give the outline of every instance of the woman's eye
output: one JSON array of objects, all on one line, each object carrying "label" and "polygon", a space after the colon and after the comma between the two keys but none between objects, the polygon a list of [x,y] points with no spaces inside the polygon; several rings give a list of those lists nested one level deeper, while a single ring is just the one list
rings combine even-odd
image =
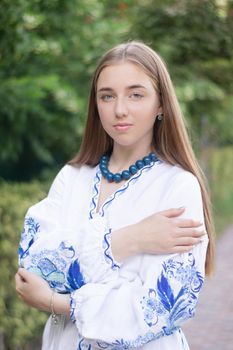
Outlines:
[{"label": "woman's eye", "polygon": [[143,95],[138,93],[134,93],[130,95],[130,97],[137,100],[143,98]]},{"label": "woman's eye", "polygon": [[103,95],[100,97],[103,101],[107,101],[106,102],[111,100],[112,98],[113,100],[113,96],[111,95]]}]

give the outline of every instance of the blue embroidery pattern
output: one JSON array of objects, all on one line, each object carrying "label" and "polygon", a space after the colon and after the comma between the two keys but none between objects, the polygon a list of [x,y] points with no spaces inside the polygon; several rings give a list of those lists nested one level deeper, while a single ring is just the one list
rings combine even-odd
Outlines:
[{"label": "blue embroidery pattern", "polygon": [[24,228],[21,237],[19,248],[19,258],[20,264],[24,266],[28,270],[38,275],[47,281],[51,287],[62,293],[68,293],[79,288],[85,284],[84,278],[80,270],[80,267],[74,247],[64,240],[59,245],[59,246],[53,249],[44,249],[37,253],[30,252],[30,248],[37,238],[40,231],[40,224],[31,217],[25,219]]},{"label": "blue embroidery pattern", "polygon": [[38,233],[40,232],[40,225],[31,217],[26,217],[24,222],[24,226],[23,230],[21,234],[21,239],[19,244],[18,253],[20,259],[22,259],[26,257],[29,253],[29,249],[38,237]]},{"label": "blue embroidery pattern", "polygon": [[109,198],[103,205],[101,209],[102,209],[100,214],[103,216],[104,216],[106,210],[112,202],[116,198],[123,194],[129,187],[130,186],[134,184],[138,181],[142,174],[143,173],[148,171],[157,163],[153,163],[151,164],[146,166],[141,169],[127,181],[126,181],[122,187],[121,187],[109,197]]},{"label": "blue embroidery pattern", "polygon": [[158,339],[164,335],[164,333],[162,331],[156,334],[155,334],[152,332],[148,332],[143,336],[138,336],[135,340],[131,341],[123,340],[125,339],[116,340],[115,342],[109,343],[101,342],[97,342],[98,347],[102,349],[106,349],[110,348],[112,350],[126,350],[132,348],[138,348],[143,346],[149,342],[153,341]]},{"label": "blue embroidery pattern", "polygon": [[184,320],[193,316],[198,294],[203,284],[203,278],[200,272],[197,271],[195,264],[195,259],[192,253],[188,253],[185,260],[179,261],[176,259],[172,258],[165,262],[164,262],[162,271],[157,281],[155,289],[149,289],[148,296],[144,297],[141,302],[145,322],[150,328],[158,323],[158,332],[149,331],[133,340],[120,339],[110,343],[102,342],[98,341],[97,344],[100,349],[123,350],[140,347],[150,342],[158,339],[164,336],[169,335],[180,329],[179,325],[180,321]]},{"label": "blue embroidery pattern", "polygon": [[103,242],[104,256],[107,263],[111,262],[111,268],[114,270],[119,269],[120,267],[119,265],[115,263],[111,255],[110,249],[110,245],[109,240],[110,239],[112,230],[110,229],[105,233]]},{"label": "blue embroidery pattern", "polygon": [[76,319],[75,312],[77,305],[75,298],[72,297],[72,293],[71,295],[70,302],[70,318],[73,323],[76,323]]},{"label": "blue embroidery pattern", "polygon": [[[114,199],[118,197],[124,193],[130,185],[135,184],[141,176],[143,172],[147,172],[148,171],[156,164],[162,163],[161,162],[160,160],[153,163],[151,164],[146,166],[141,169],[127,181],[125,182],[123,186],[122,186],[108,198],[109,199],[105,202],[100,210],[100,215],[104,217],[105,211],[107,209]],[[92,219],[95,213],[99,194],[101,177],[101,173],[99,168],[97,168],[97,170],[96,175],[94,179],[93,194],[91,202],[90,208],[89,218]]]},{"label": "blue embroidery pattern", "polygon": [[91,202],[90,209],[89,218],[92,219],[96,211],[97,203],[100,187],[101,173],[99,168],[96,173],[96,175],[94,179],[93,194]]},{"label": "blue embroidery pattern", "polygon": [[86,340],[83,338],[79,341],[77,350],[91,350],[91,346],[88,342],[87,344]]},{"label": "blue embroidery pattern", "polygon": [[198,294],[203,284],[203,278],[200,272],[196,271],[195,259],[192,253],[187,253],[187,260],[183,261],[179,261],[176,259],[170,259],[163,264],[163,269],[160,276],[157,281],[156,289],[149,289],[148,296],[143,298],[141,302],[145,321],[149,327],[156,325],[161,317],[163,318],[165,326],[162,328],[165,335],[171,334],[173,330],[177,328],[179,325],[180,320],[185,320],[194,316],[194,313],[197,301]]},{"label": "blue embroidery pattern", "polygon": [[[80,270],[80,266],[78,262],[78,259],[75,259],[70,265],[69,270],[68,268],[67,279],[68,285],[70,286],[69,291],[69,292],[73,290],[73,291],[78,289],[84,285],[85,283],[84,277],[83,276]],[[68,291],[68,288],[67,289]]]},{"label": "blue embroidery pattern", "polygon": [[51,288],[53,288],[62,293],[68,293],[81,287],[85,283],[82,275],[80,271],[80,267],[77,259],[73,260],[75,256],[75,251],[73,247],[68,245],[65,241],[60,243],[59,248],[51,249],[45,249],[38,253],[31,254],[30,259],[30,266],[28,270],[40,276],[48,282]]},{"label": "blue embroidery pattern", "polygon": [[[156,162],[146,166],[141,169],[122,186],[109,197],[100,210],[100,215],[103,216],[105,215],[105,211],[115,199],[121,195],[127,190],[129,186],[136,183],[141,176],[143,172],[147,172],[157,163],[161,164],[160,160]],[[93,218],[96,213],[97,203],[99,195],[100,190],[101,174],[99,167],[97,167],[96,174],[94,178],[93,191],[92,197],[90,205],[89,219],[93,219]],[[114,270],[121,267],[116,263],[111,255],[110,245],[111,229],[109,229],[104,235],[102,245],[104,252],[104,256],[107,263],[111,263],[111,268]]]}]

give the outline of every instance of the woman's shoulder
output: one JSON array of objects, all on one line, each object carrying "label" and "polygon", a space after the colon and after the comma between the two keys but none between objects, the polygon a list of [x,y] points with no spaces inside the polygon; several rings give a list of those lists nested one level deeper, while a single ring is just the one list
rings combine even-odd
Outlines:
[{"label": "woman's shoulder", "polygon": [[95,168],[85,165],[77,166],[66,164],[60,170],[57,174],[52,182],[49,190],[47,196],[38,202],[34,204],[29,208],[30,212],[37,210],[41,208],[45,208],[45,211],[50,209],[50,208],[59,206],[66,196],[66,194],[72,192],[77,185],[82,186],[85,184],[88,177],[91,178]]},{"label": "woman's shoulder", "polygon": [[78,176],[88,176],[89,174],[92,175],[95,170],[95,168],[88,165],[82,165],[76,164],[78,165],[69,164],[65,164],[58,173],[54,180],[59,179],[63,182],[69,182],[72,178],[76,178]]},{"label": "woman's shoulder", "polygon": [[198,185],[199,183],[197,177],[190,171],[186,170],[179,165],[172,165],[165,161],[161,161],[158,165],[158,170],[162,176],[165,182],[170,182],[168,183],[172,186],[179,183],[185,184],[183,183],[188,183],[191,185]]}]

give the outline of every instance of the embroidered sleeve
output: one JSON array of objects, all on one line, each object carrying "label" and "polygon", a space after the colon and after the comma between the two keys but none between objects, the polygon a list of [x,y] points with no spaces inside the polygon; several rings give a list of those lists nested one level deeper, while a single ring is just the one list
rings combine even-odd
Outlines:
[{"label": "embroidered sleeve", "polygon": [[38,275],[47,281],[51,288],[55,289],[59,292],[68,293],[79,288],[85,283],[84,278],[80,270],[76,240],[77,240],[77,233],[69,229],[63,228],[61,220],[61,212],[65,183],[65,173],[68,167],[64,167],[58,175],[52,185],[47,197],[29,209],[26,215],[19,245],[18,253],[19,257],[19,265]]},{"label": "embroidered sleeve", "polygon": [[64,168],[57,176],[54,181],[50,189],[48,196],[44,199],[38,203],[29,208],[26,214],[25,218],[18,251],[19,255],[19,263],[22,267],[24,264],[24,260],[30,253],[30,249],[33,244],[37,241],[40,236],[45,236],[59,226],[59,217],[61,206],[62,197],[63,189],[63,176]]},{"label": "embroidered sleeve", "polygon": [[[128,279],[119,273],[119,278],[100,283],[88,283],[78,290],[71,293],[71,316],[77,327],[80,334],[96,347],[103,349],[128,349],[134,347],[140,347],[149,342],[171,334],[178,329],[184,321],[194,316],[200,290],[203,284],[205,260],[208,239],[206,235],[202,242],[194,248],[189,253],[163,256],[153,256],[145,255],[139,273],[132,279]],[[170,197],[166,198],[167,208],[181,206],[186,206],[185,216],[198,220],[203,220],[203,213],[200,189],[196,179],[192,175],[187,178],[180,178],[175,190],[170,192]]]}]

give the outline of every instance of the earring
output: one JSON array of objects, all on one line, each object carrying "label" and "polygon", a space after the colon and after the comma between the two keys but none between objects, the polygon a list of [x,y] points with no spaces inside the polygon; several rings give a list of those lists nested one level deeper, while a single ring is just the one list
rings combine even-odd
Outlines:
[{"label": "earring", "polygon": [[162,120],[164,116],[163,113],[159,113],[156,117],[160,122]]}]

